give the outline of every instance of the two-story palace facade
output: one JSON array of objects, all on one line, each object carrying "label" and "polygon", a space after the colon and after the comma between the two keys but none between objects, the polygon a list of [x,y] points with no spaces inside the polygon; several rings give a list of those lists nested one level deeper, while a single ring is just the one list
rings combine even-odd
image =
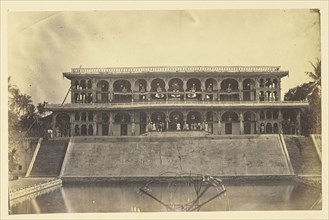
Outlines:
[{"label": "two-story palace facade", "polygon": [[71,81],[70,93],[71,97],[71,102],[67,104],[46,104],[46,109],[52,111],[52,129],[55,136],[135,136],[151,132],[182,131],[202,131],[216,135],[267,134],[283,133],[300,134],[300,111],[308,106],[308,102],[287,102],[281,101],[281,79],[290,73],[275,66],[194,66],[180,67],[137,67],[115,68],[74,68],[70,71],[62,74]]}]

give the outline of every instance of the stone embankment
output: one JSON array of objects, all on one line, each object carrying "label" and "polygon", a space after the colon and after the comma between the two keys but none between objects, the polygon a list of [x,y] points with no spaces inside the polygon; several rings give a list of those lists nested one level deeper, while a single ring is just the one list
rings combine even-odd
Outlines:
[{"label": "stone embankment", "polygon": [[41,180],[37,183],[32,184],[34,185],[26,185],[26,184],[20,187],[16,187],[12,189],[10,189],[9,193],[9,197],[10,201],[17,199],[21,197],[26,196],[31,194],[36,193],[42,190],[43,190],[57,186],[61,186],[62,184],[62,180],[57,178],[48,180],[45,181],[41,181]]},{"label": "stone embankment", "polygon": [[176,173],[186,173],[187,177],[191,172],[197,174],[223,177],[226,176],[232,177],[237,176],[279,176],[293,175],[290,168],[290,164],[281,143],[278,135],[250,135],[248,136],[223,136],[201,137],[99,137],[77,137],[73,138],[66,154],[60,175],[64,182],[69,179],[79,180],[88,179],[101,179],[105,178],[116,179],[132,179],[166,177],[176,177]]}]

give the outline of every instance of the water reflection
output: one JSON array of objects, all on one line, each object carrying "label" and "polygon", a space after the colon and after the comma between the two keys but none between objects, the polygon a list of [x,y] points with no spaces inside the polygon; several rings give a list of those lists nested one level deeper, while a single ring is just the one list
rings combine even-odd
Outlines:
[{"label": "water reflection", "polygon": [[[168,209],[148,196],[140,196],[139,189],[143,184],[138,183],[122,184],[99,184],[91,183],[89,184],[67,184],[49,193],[15,204],[11,208],[12,214],[62,213],[106,212],[166,212]],[[227,197],[223,197],[217,198],[203,206],[199,211],[227,211],[270,210],[297,210],[322,209],[318,202],[321,197],[321,190],[293,182],[280,182],[260,182],[238,183],[234,182],[225,184],[227,191]],[[152,191],[159,199],[179,204],[195,197],[195,193],[191,191],[183,186],[178,187],[176,191],[168,192],[168,183],[160,183],[152,186]]]}]

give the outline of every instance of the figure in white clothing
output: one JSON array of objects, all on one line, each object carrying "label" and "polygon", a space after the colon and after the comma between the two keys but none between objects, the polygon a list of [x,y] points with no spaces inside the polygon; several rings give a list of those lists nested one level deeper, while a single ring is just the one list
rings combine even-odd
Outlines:
[{"label": "figure in white clothing", "polygon": [[196,90],[195,85],[193,82],[191,89],[190,88],[190,93],[188,94],[188,98],[196,98]]},{"label": "figure in white clothing", "polygon": [[205,131],[209,132],[208,131],[208,123],[205,123]]},{"label": "figure in white clothing", "polygon": [[164,95],[162,93],[162,88],[161,88],[159,83],[157,83],[157,90],[156,88],[157,92],[155,95],[156,98],[160,98],[159,99],[164,97]]}]

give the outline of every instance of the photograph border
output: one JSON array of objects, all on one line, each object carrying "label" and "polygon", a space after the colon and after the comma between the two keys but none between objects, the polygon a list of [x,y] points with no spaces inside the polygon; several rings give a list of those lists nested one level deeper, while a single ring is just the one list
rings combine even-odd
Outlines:
[{"label": "photograph border", "polygon": [[[109,219],[204,219],[306,219],[328,219],[328,113],[328,27],[328,1],[284,1],[280,2],[272,1],[235,1],[230,3],[222,1],[163,1],[159,2],[141,1],[126,1],[122,2],[112,1],[69,1],[65,2],[55,1],[1,1],[1,110],[1,137],[0,135],[1,144],[1,219]],[[82,11],[99,10],[103,11],[108,10],[168,10],[201,9],[205,10],[210,9],[310,9],[315,8],[320,9],[321,15],[321,50],[322,70],[323,73],[322,78],[322,141],[322,156],[322,211],[265,211],[213,212],[191,213],[84,213],[50,214],[8,215],[8,154],[8,106],[5,104],[8,103],[7,81],[8,73],[8,48],[7,44],[8,40],[8,13],[15,11]]]}]

